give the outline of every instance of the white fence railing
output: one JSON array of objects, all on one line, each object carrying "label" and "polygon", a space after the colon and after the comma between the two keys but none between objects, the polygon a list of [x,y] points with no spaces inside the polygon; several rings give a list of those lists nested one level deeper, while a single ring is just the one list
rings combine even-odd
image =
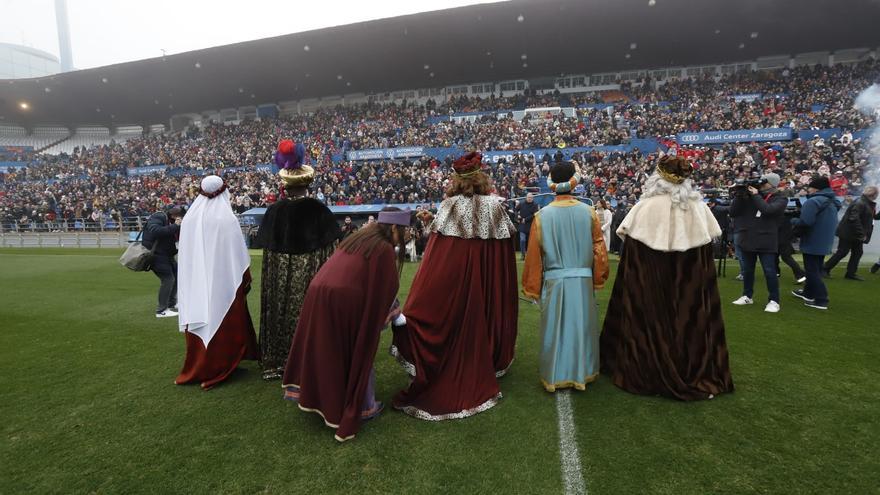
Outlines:
[{"label": "white fence railing", "polygon": [[0,233],[50,233],[73,232],[123,232],[140,231],[148,217],[129,217],[119,220],[102,219],[97,221],[82,218],[78,219],[49,221],[45,220],[21,222],[0,223]]},{"label": "white fence railing", "polygon": [[111,232],[60,232],[56,233],[10,232],[0,233],[0,248],[120,248],[127,246],[129,238],[129,233]]}]

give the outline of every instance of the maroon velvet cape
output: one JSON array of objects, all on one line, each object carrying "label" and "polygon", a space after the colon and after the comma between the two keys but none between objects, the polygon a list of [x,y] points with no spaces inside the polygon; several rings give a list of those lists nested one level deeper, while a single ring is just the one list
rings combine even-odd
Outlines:
[{"label": "maroon velvet cape", "polygon": [[497,377],[504,374],[513,360],[517,328],[518,311],[517,276],[513,241],[509,239],[464,239],[435,233],[430,237],[422,263],[414,280],[403,311],[408,323],[403,327],[395,327],[392,352],[414,377],[408,389],[397,394],[393,402],[394,407],[420,419],[439,420],[466,417],[492,407],[501,398]]},{"label": "maroon velvet cape", "polygon": [[201,387],[207,390],[225,380],[237,367],[242,360],[259,360],[259,348],[256,341],[255,332],[249,311],[246,298],[251,286],[251,276],[248,268],[243,275],[234,300],[217,331],[206,348],[201,338],[189,332],[185,332],[186,348],[185,362],[182,370],[175,380],[175,384],[201,383]]},{"label": "maroon velvet cape", "polygon": [[350,254],[338,249],[318,272],[309,285],[288,358],[283,380],[283,388],[297,390],[299,409],[320,414],[327,425],[336,430],[335,438],[342,442],[355,436],[361,424],[361,411],[382,329],[396,295],[399,284],[395,254],[391,245],[383,245],[366,258],[361,254]]}]

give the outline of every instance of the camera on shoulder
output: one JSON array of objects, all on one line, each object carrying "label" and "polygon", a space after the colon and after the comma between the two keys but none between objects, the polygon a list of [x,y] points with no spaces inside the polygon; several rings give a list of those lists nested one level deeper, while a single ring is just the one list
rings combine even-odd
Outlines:
[{"label": "camera on shoulder", "polygon": [[748,188],[751,187],[758,189],[764,184],[768,183],[768,180],[757,175],[753,175],[748,178],[744,178],[736,179],[734,183],[730,188],[730,195],[738,197],[749,196]]}]

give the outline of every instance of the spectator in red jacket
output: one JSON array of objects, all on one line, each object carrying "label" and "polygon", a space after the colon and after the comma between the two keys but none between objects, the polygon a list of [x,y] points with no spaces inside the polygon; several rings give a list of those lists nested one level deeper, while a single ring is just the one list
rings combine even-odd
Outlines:
[{"label": "spectator in red jacket", "polygon": [[840,197],[845,196],[847,191],[849,182],[844,175],[842,171],[838,170],[831,179],[830,183],[833,190],[836,196]]}]

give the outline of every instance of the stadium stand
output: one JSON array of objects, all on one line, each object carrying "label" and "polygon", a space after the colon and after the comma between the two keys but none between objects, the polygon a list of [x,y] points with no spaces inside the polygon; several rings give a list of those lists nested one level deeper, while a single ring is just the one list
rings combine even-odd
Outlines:
[{"label": "stadium stand", "polygon": [[[188,203],[200,176],[221,172],[230,183],[235,210],[242,212],[274,203],[279,194],[271,163],[277,142],[285,137],[304,143],[319,173],[314,196],[333,207],[364,208],[389,203],[432,205],[442,199],[451,159],[470,149],[482,150],[500,198],[519,198],[528,191],[544,191],[548,163],[561,157],[579,160],[590,180],[577,192],[592,199],[635,200],[658,152],[686,155],[697,170],[696,178],[706,190],[722,189],[736,179],[759,171],[774,170],[784,177],[788,192],[799,195],[812,173],[833,174],[837,192],[844,197],[860,192],[869,160],[865,137],[878,118],[853,109],[855,96],[878,79],[876,33],[868,18],[834,9],[805,9],[798,24],[780,24],[767,15],[755,20],[748,7],[766,8],[756,0],[720,5],[714,30],[689,30],[694,46],[685,50],[661,35],[669,24],[700,26],[698,11],[689,8],[636,11],[608,1],[602,13],[629,29],[586,29],[578,24],[595,6],[556,0],[543,2],[485,5],[333,28],[59,75],[46,80],[0,85],[0,228],[7,231],[134,229],[138,218],[170,203]],[[578,41],[544,36],[527,44],[510,43],[512,33],[528,28],[529,20],[548,16],[559,33],[580,32]],[[466,39],[492,49],[451,50],[436,43],[437,36]],[[726,35],[747,22],[756,29],[745,44]],[[389,57],[363,57],[349,50],[354,46]],[[852,8],[870,12],[876,7],[861,0]],[[633,43],[636,33],[657,43]],[[794,42],[808,29],[810,43]],[[707,64],[707,54],[725,62]],[[848,27],[829,32],[827,25]]]}]

